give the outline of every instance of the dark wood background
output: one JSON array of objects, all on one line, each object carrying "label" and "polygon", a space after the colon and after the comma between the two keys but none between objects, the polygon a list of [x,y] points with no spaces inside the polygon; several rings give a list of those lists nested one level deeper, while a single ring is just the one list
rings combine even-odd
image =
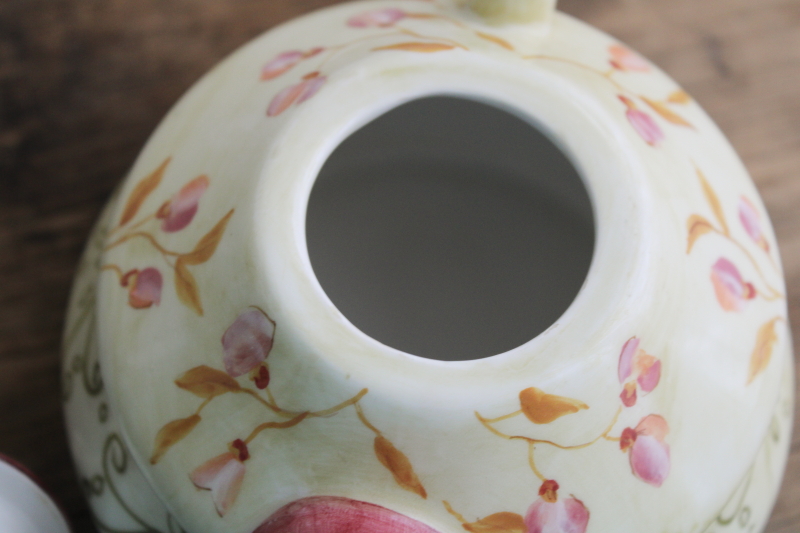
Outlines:
[{"label": "dark wood background", "polygon": [[[15,457],[33,469],[62,501],[78,533],[94,531],[71,465],[64,433],[59,392],[59,342],[70,281],[89,228],[109,194],[165,112],[198,77],[235,48],[279,22],[335,2],[327,0],[1,0],[0,5],[0,452]],[[793,337],[800,338],[800,15],[799,0],[561,0],[560,8],[626,41],[668,71],[706,108],[739,151],[760,189],[775,224],[787,278]],[[795,434],[789,468],[767,533],[796,533],[800,528],[800,435]]]}]

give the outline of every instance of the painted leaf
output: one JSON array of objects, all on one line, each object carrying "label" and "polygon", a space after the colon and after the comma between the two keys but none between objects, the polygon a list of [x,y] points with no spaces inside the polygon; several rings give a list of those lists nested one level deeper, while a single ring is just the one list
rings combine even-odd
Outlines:
[{"label": "painted leaf", "polygon": [[651,100],[642,96],[642,100],[652,109],[664,119],[673,124],[693,128],[692,124],[687,121],[682,117],[670,109],[662,102]]},{"label": "painted leaf", "polygon": [[714,229],[710,222],[702,216],[694,214],[690,216],[687,222],[688,237],[687,254],[690,253],[697,239],[703,235],[714,231]]},{"label": "painted leaf", "polygon": [[157,188],[161,181],[164,173],[172,158],[168,157],[157,169],[138,183],[129,196],[122,213],[119,226],[123,226],[134,218],[140,208],[149,195]]},{"label": "painted leaf", "polygon": [[206,399],[215,397],[226,393],[240,390],[240,386],[234,379],[224,372],[203,365],[192,369],[184,374],[175,381],[176,385],[202,398]]},{"label": "painted leaf", "polygon": [[198,315],[203,316],[203,310],[199,295],[198,287],[195,278],[188,269],[182,257],[178,257],[175,266],[175,280],[176,292],[181,302],[195,311]]},{"label": "painted leaf", "polygon": [[575,413],[582,409],[589,409],[588,405],[580,401],[560,396],[548,394],[537,388],[532,387],[522,391],[519,396],[522,410],[526,417],[535,424],[547,424],[563,416]]},{"label": "painted leaf", "polygon": [[396,50],[423,53],[431,53],[452,50],[456,47],[450,44],[438,43],[412,42],[407,42],[379,47],[372,50],[375,51]]},{"label": "painted leaf", "polygon": [[692,100],[689,94],[683,90],[676,90],[668,96],[667,101],[674,104],[687,104]]},{"label": "painted leaf", "polygon": [[486,517],[476,522],[463,524],[464,529],[473,533],[526,533],[526,528],[523,517],[515,513],[507,512],[500,512]]},{"label": "painted leaf", "polygon": [[387,439],[380,435],[375,438],[374,445],[375,452],[378,459],[392,474],[396,482],[403,488],[417,494],[425,500],[427,497],[427,493],[417,476],[408,458],[401,452]]},{"label": "painted leaf", "polygon": [[776,317],[760,327],[757,336],[756,345],[751,355],[748,384],[752,383],[755,378],[764,371],[770,362],[774,346],[778,339],[775,330],[775,326],[778,321],[782,319],[781,317]]},{"label": "painted leaf", "polygon": [[195,414],[187,418],[175,420],[165,425],[158,433],[155,440],[155,446],[154,451],[150,459],[150,463],[155,465],[172,446],[187,436],[197,425],[202,420],[199,415]]},{"label": "painted leaf", "polygon": [[489,34],[478,31],[475,31],[476,35],[481,38],[488,41],[492,42],[508,50],[513,51],[514,47],[507,41],[499,37]]},{"label": "painted leaf", "polygon": [[181,256],[182,263],[186,265],[196,265],[201,264],[207,261],[213,256],[222,237],[229,221],[235,210],[231,209],[197,244],[192,252]]},{"label": "painted leaf", "polygon": [[700,169],[696,169],[697,175],[701,183],[703,190],[703,192],[714,214],[721,226],[723,232],[726,236],[729,235],[729,230],[721,204],[715,192],[711,187],[702,171]]}]

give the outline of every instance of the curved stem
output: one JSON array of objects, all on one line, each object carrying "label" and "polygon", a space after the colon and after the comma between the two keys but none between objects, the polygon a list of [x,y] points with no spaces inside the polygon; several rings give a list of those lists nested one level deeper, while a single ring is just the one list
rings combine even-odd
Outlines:
[{"label": "curved stem", "polygon": [[479,421],[488,429],[493,433],[508,440],[522,440],[534,444],[547,444],[563,450],[570,450],[586,448],[607,437],[616,423],[623,409],[620,407],[609,425],[603,433],[591,441],[583,444],[575,445],[562,445],[552,441],[541,439],[536,439],[524,436],[514,436],[503,433],[492,426],[487,419],[484,419],[477,411],[475,414]]},{"label": "curved stem", "polygon": [[329,409],[315,412],[308,413],[310,417],[326,417],[336,413],[347,407],[351,405],[357,405],[357,403],[362,397],[368,393],[368,389],[365,388],[353,397]]},{"label": "curved stem", "polygon": [[166,249],[158,243],[156,239],[150,233],[144,232],[135,232],[128,234],[121,237],[115,241],[105,246],[104,251],[108,251],[134,238],[143,238],[149,241],[152,246],[161,253],[166,256],[178,256],[185,255],[180,253],[171,251]]},{"label": "curved stem", "polygon": [[298,424],[308,417],[310,413],[301,413],[301,414],[290,420],[285,422],[269,422],[263,423],[256,427],[244,441],[246,444],[250,444],[251,441],[263,431],[269,429],[284,429],[292,427]]},{"label": "curved stem", "polygon": [[247,388],[243,388],[231,392],[248,394],[270,410],[279,415],[286,417],[294,417],[303,413],[297,412],[291,412],[283,410],[274,402],[274,398],[270,395],[270,401],[266,400],[259,395],[256,391]]},{"label": "curved stem", "polygon": [[459,513],[452,508],[448,501],[445,500],[442,502],[445,507],[448,513],[457,519],[460,523],[464,524],[468,523],[466,519]]},{"label": "curved stem", "polygon": [[432,36],[428,36],[409,30],[405,28],[398,28],[401,33],[407,35],[422,39],[434,41],[444,42],[449,44],[455,47],[468,51],[469,49],[465,46],[453,40],[441,37]]},{"label": "curved stem", "polygon": [[612,77],[615,72],[613,69],[609,71],[602,71],[593,67],[569,59],[545,55],[531,55],[527,56],[523,56],[523,59],[529,59],[553,61],[568,64],[592,72],[606,79],[619,91],[635,97],[639,97],[635,93],[626,88],[616,81]]},{"label": "curved stem", "polygon": [[203,401],[198,408],[195,413],[196,415],[200,415],[201,411],[211,402],[214,397],[210,396]]},{"label": "curved stem", "polygon": [[488,419],[483,419],[487,422],[491,424],[515,417],[521,414],[522,414],[522,410],[518,410],[518,411],[505,415],[496,418]]},{"label": "curved stem", "polygon": [[377,435],[375,436],[380,436],[383,434],[375,426],[370,423],[364,414],[362,409],[359,403],[355,403],[354,406],[358,417],[361,422],[369,429]]},{"label": "curved stem", "polygon": [[543,475],[538,469],[535,463],[534,457],[535,443],[531,442],[528,442],[528,456],[529,464],[534,474],[542,481],[546,481],[546,479]]},{"label": "curved stem", "polygon": [[122,269],[118,265],[112,264],[107,264],[102,266],[101,267],[100,271],[111,271],[116,273],[119,280],[121,281],[125,274]]}]

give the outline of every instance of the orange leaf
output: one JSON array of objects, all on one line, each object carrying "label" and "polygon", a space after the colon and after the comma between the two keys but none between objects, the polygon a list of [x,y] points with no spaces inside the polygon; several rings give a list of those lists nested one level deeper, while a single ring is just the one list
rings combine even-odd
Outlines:
[{"label": "orange leaf", "polygon": [[775,330],[775,324],[783,317],[776,317],[760,327],[757,336],[756,345],[751,356],[749,374],[747,384],[750,384],[758,375],[764,371],[770,362],[774,346],[778,339]]},{"label": "orange leaf", "polygon": [[522,391],[519,396],[522,410],[526,417],[535,424],[547,424],[563,416],[575,413],[582,409],[587,409],[590,407],[581,401],[559,396],[547,394],[537,388],[532,387]]},{"label": "orange leaf", "polygon": [[188,435],[197,425],[202,420],[199,415],[195,414],[187,418],[173,421],[165,425],[158,433],[155,440],[155,448],[150,460],[151,464],[155,465],[168,450],[172,446]]},{"label": "orange leaf", "polygon": [[662,102],[651,100],[642,96],[641,98],[644,102],[664,119],[673,124],[693,128],[692,124],[687,121],[682,117],[670,109]]},{"label": "orange leaf", "polygon": [[515,513],[507,512],[500,512],[486,517],[473,523],[466,523],[462,525],[464,529],[473,533],[525,533],[527,530],[522,516]]},{"label": "orange leaf", "polygon": [[687,254],[689,254],[698,238],[703,235],[714,231],[713,227],[709,221],[700,215],[692,214],[687,221],[688,239]]},{"label": "orange leaf", "polygon": [[192,369],[184,374],[175,381],[176,385],[202,398],[208,399],[230,392],[239,391],[240,387],[236,380],[224,372],[203,365]]},{"label": "orange leaf", "polygon": [[424,53],[431,53],[451,50],[457,47],[453,45],[440,43],[410,42],[406,42],[374,48],[373,51],[395,50]]},{"label": "orange leaf", "polygon": [[707,181],[702,171],[696,168],[697,175],[701,183],[702,189],[707,201],[709,204],[722,229],[724,235],[729,235],[729,230],[720,201],[716,194]]},{"label": "orange leaf", "polygon": [[178,257],[175,266],[175,280],[176,292],[181,302],[195,311],[198,315],[203,316],[203,310],[196,281],[184,262],[182,257]]},{"label": "orange leaf", "polygon": [[408,458],[401,452],[387,439],[380,435],[375,438],[374,445],[375,453],[378,459],[392,474],[395,480],[401,487],[418,495],[424,499],[427,499],[427,493],[417,476]]},{"label": "orange leaf", "polygon": [[235,210],[231,209],[197,244],[192,252],[181,256],[182,262],[187,265],[196,265],[201,264],[209,260],[214,254],[229,221]]},{"label": "orange leaf", "polygon": [[676,90],[668,96],[667,101],[674,104],[686,104],[692,101],[691,97],[688,93],[683,90]]},{"label": "orange leaf", "polygon": [[148,176],[142,179],[136,186],[131,193],[125,206],[118,226],[123,226],[134,218],[141,206],[149,195],[157,188],[171,159],[168,157],[159,167]]},{"label": "orange leaf", "polygon": [[513,51],[514,47],[507,41],[499,37],[489,34],[478,31],[475,31],[476,35],[481,38],[487,40],[496,44],[508,50]]}]

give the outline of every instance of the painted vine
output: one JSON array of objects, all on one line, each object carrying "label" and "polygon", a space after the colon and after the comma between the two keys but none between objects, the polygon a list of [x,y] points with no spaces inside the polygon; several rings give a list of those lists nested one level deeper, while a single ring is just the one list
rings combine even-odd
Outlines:
[{"label": "painted vine", "polygon": [[[201,175],[189,181],[170,198],[163,202],[156,211],[134,221],[145,201],[159,186],[171,160],[167,157],[159,167],[138,182],[126,200],[118,225],[111,232],[111,242],[105,245],[104,251],[108,252],[133,240],[141,240],[147,243],[158,253],[173,272],[175,290],[180,302],[202,317],[204,311],[198,284],[189,267],[200,265],[208,261],[214,254],[223,236],[228,223],[234,213],[234,209],[229,210],[188,252],[178,252],[165,248],[157,239],[153,230],[142,229],[157,223],[161,232],[169,234],[181,231],[192,222],[199,208],[199,202],[210,185],[209,176]],[[101,266],[101,270],[115,273],[121,286],[128,290],[128,304],[135,309],[146,309],[160,303],[163,285],[163,275],[157,267],[134,268],[126,269],[114,263],[108,263]]]},{"label": "painted vine", "polygon": [[[687,254],[691,254],[698,240],[707,236],[715,236],[724,240],[748,262],[758,277],[756,282],[746,280],[734,262],[725,256],[719,257],[711,267],[710,279],[716,299],[723,311],[735,313],[742,312],[751,300],[760,299],[767,303],[784,300],[785,296],[770,283],[759,262],[747,245],[734,235],[719,197],[701,170],[695,166],[696,174],[711,217],[695,213],[689,216],[687,223]],[[747,379],[748,386],[769,366],[777,339],[776,325],[787,320],[782,314],[778,314],[761,325],[756,333],[755,345],[751,352]],[[773,270],[779,272],[776,261],[771,252],[771,247],[762,229],[760,213],[751,200],[743,195],[739,199],[738,220],[750,241],[750,247],[755,246],[762,255],[766,257]]]},{"label": "painted vine", "polygon": [[[162,427],[156,435],[150,462],[155,466],[172,446],[184,439],[200,424],[202,410],[218,397],[230,394],[243,394],[264,407],[272,417],[229,442],[227,450],[200,465],[191,472],[190,478],[196,487],[210,491],[212,500],[218,514],[223,517],[236,502],[246,471],[245,462],[250,459],[250,445],[262,432],[270,430],[286,430],[316,418],[331,417],[352,406],[358,419],[374,436],[373,447],[376,458],[390,473],[398,486],[425,499],[427,493],[406,455],[396,448],[392,442],[368,419],[360,402],[369,393],[366,388],[338,404],[319,411],[305,411],[289,410],[280,406],[270,388],[272,378],[267,360],[273,346],[276,324],[261,308],[252,307],[240,314],[226,330],[221,339],[223,370],[203,365],[191,369],[176,379],[174,384],[203,400],[189,417],[171,421]],[[247,377],[248,385],[241,384],[237,378]]]}]

